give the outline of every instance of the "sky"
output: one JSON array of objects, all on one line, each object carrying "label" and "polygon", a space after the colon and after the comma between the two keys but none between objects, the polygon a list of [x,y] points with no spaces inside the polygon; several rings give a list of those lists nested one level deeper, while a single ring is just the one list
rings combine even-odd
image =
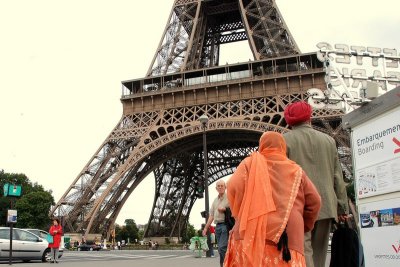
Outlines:
[{"label": "sky", "polygon": [[[121,81],[144,77],[155,53],[174,2],[170,0],[137,1],[127,0],[78,0],[63,1],[55,0],[6,0],[0,2],[0,164],[0,168],[9,173],[25,173],[31,181],[43,185],[45,189],[52,190],[56,202],[60,199],[118,122],[122,115],[121,92]],[[334,1],[318,0],[298,1],[276,0],[278,7],[301,51],[312,52],[317,50],[316,44],[323,41],[332,44],[341,44],[371,46],[383,48],[395,48],[400,52],[399,16],[400,4],[397,0],[368,1],[356,0],[350,1],[338,0]],[[148,177],[134,191],[120,213],[116,223],[122,223],[130,217],[140,224],[146,224],[150,214],[154,195],[154,178]],[[248,44],[244,42],[221,48],[221,62],[233,63],[246,61],[251,57]],[[205,220],[200,217],[200,211],[204,209],[204,199],[196,202],[189,221],[197,227]],[[215,185],[210,185],[210,200],[216,196]]]}]

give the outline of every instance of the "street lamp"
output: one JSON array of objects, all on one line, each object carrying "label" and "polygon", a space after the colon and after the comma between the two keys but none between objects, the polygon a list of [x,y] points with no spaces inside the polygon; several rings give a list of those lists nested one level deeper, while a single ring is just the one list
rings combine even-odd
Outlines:
[{"label": "street lamp", "polygon": [[[203,133],[203,148],[204,170],[204,181],[205,203],[205,222],[207,225],[207,221],[209,216],[209,202],[208,181],[208,165],[207,150],[206,131],[209,119],[207,115],[203,114],[203,115],[199,117],[199,120],[202,125]],[[206,253],[206,257],[211,257],[211,245],[210,232],[208,229],[207,234],[207,242],[209,249]]]}]

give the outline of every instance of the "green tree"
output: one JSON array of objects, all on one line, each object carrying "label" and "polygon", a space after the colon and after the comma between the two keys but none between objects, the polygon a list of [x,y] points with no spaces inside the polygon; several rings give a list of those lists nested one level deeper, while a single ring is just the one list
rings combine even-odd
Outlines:
[{"label": "green tree", "polygon": [[133,219],[126,219],[125,222],[126,228],[130,242],[132,243],[136,241],[134,240],[139,240],[139,230],[137,226],[137,225]]},{"label": "green tree", "polygon": [[[6,221],[7,211],[10,207],[10,199],[9,199],[5,197],[0,197],[0,226],[4,226],[4,224]],[[2,191],[2,188],[1,189]]]},{"label": "green tree", "polygon": [[41,191],[35,191],[37,192],[32,192],[25,195],[16,203],[16,208],[18,211],[18,216],[17,227],[24,228],[33,228],[46,229],[50,223],[49,212],[51,206],[54,201],[52,196],[49,192]]},{"label": "green tree", "polygon": [[184,243],[190,242],[190,238],[193,238],[191,237],[196,236],[196,230],[192,224],[188,223],[187,226],[187,227],[183,234],[181,242]]},{"label": "green tree", "polygon": [[144,236],[144,230],[139,230],[138,233],[138,241],[139,241],[143,240]]},{"label": "green tree", "polygon": [[11,208],[11,201],[13,201],[13,206],[18,212],[17,227],[27,227],[43,229],[47,230],[47,226],[49,225],[50,219],[48,215],[52,204],[54,204],[54,200],[51,190],[47,191],[40,185],[36,183],[32,183],[25,174],[5,173],[4,171],[0,171],[0,188],[3,189],[4,184],[8,183],[15,185],[20,185],[22,188],[22,196],[19,198],[4,197],[1,193],[0,200],[0,226],[4,226],[6,223],[7,210]]},{"label": "green tree", "polygon": [[134,240],[137,239],[139,240],[139,231],[137,226],[134,220],[132,219],[126,219],[125,221],[125,225],[121,227],[120,226],[116,226],[116,240],[120,240],[118,241],[124,240],[128,243],[128,239],[131,243],[136,241]]},{"label": "green tree", "polygon": [[118,241],[127,240],[128,236],[125,226],[121,226],[117,225],[115,227],[115,235],[116,233],[115,240]]}]

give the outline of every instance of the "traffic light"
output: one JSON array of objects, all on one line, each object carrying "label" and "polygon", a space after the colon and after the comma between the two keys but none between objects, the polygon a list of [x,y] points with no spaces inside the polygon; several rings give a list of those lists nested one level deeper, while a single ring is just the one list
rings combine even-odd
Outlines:
[{"label": "traffic light", "polygon": [[203,198],[204,196],[204,185],[202,181],[201,180],[197,180],[195,188],[195,196],[198,198]]}]

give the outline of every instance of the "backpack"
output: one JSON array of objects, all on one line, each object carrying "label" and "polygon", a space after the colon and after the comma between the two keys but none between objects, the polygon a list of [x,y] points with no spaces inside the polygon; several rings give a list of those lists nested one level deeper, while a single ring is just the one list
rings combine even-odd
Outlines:
[{"label": "backpack", "polygon": [[337,229],[333,233],[331,245],[331,256],[330,267],[364,267],[364,257],[362,245],[358,236],[357,232],[353,229],[349,228],[348,224],[336,224]]},{"label": "backpack", "polygon": [[235,221],[234,217],[232,217],[231,209],[228,206],[225,210],[224,215],[225,213],[225,223],[227,227],[228,231],[230,231],[233,227],[235,225]]}]

